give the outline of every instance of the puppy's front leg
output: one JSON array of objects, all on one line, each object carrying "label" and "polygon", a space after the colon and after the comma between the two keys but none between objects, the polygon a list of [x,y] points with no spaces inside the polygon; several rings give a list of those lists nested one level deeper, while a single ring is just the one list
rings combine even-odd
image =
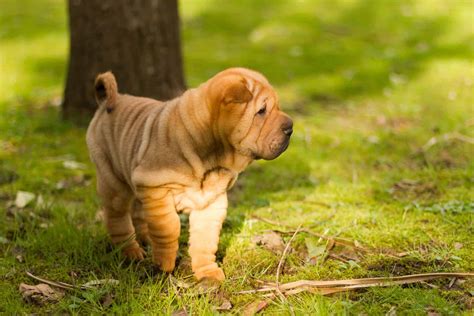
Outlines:
[{"label": "puppy's front leg", "polygon": [[218,248],[219,236],[221,228],[227,212],[227,196],[224,192],[211,204],[207,207],[201,210],[193,210],[190,215],[189,219],[190,227],[189,252],[192,260],[192,269],[197,279],[200,280],[205,278],[214,281],[220,281],[224,280],[225,276],[221,268],[218,267],[215,254]]},{"label": "puppy's front leg", "polygon": [[137,195],[141,202],[148,226],[149,236],[151,241],[153,254],[153,262],[159,266],[162,271],[170,272],[174,269],[178,247],[178,240],[180,233],[180,220],[176,211],[172,194],[169,190],[157,188],[140,188]]}]

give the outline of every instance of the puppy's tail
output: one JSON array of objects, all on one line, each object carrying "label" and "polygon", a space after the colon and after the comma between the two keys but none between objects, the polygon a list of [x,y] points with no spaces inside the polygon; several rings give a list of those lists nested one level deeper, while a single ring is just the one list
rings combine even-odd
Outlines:
[{"label": "puppy's tail", "polygon": [[94,87],[95,89],[95,97],[98,104],[100,108],[105,107],[107,113],[111,113],[115,107],[116,101],[118,94],[118,88],[116,80],[112,72],[109,71],[104,73],[99,74],[96,78]]}]

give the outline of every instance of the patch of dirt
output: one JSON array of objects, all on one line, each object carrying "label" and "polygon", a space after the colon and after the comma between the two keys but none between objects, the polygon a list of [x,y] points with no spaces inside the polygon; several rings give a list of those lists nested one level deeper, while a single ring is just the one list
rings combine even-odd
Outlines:
[{"label": "patch of dirt", "polygon": [[369,271],[378,271],[390,274],[390,275],[397,276],[421,273],[432,270],[433,266],[437,263],[432,261],[428,261],[412,258],[400,258],[400,259],[389,257],[387,257],[379,261],[371,264],[366,267]]},{"label": "patch of dirt", "polygon": [[400,117],[388,118],[383,115],[376,117],[376,124],[381,127],[388,128],[392,129],[394,132],[398,133],[409,128],[413,125],[413,121],[412,120],[408,118]]},{"label": "patch of dirt", "polygon": [[278,233],[271,231],[261,235],[257,235],[252,238],[252,242],[256,244],[257,246],[261,246],[266,249],[270,251],[274,252],[278,254],[282,253],[285,247],[285,244],[282,238]]},{"label": "patch of dirt", "polygon": [[11,183],[15,181],[19,178],[19,175],[13,170],[8,169],[1,167],[0,168],[0,185],[7,184]]},{"label": "patch of dirt", "polygon": [[389,192],[394,199],[402,200],[427,199],[435,197],[439,194],[439,190],[435,182],[426,182],[415,180],[408,179],[404,179],[395,183],[389,190]]}]

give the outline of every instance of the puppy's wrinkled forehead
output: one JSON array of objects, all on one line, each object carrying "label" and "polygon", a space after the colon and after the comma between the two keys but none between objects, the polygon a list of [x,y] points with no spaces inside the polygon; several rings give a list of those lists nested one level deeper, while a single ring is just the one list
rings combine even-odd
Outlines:
[{"label": "puppy's wrinkled forehead", "polygon": [[275,91],[266,78],[261,74],[252,70],[244,68],[229,68],[217,74],[206,83],[207,87],[209,103],[217,108],[217,105],[238,104],[259,102],[264,99],[273,100],[276,105],[279,102]]},{"label": "puppy's wrinkled forehead", "polygon": [[232,69],[228,69],[229,73],[234,73],[242,75],[245,79],[250,79],[250,81],[254,81],[259,82],[265,85],[270,85],[267,79],[261,74],[255,71],[249,69],[241,68],[230,68]]},{"label": "puppy's wrinkled forehead", "polygon": [[253,101],[256,102],[260,101],[263,99],[273,98],[275,102],[278,102],[278,97],[275,91],[265,76],[262,75],[262,74],[252,70],[243,68],[232,68],[228,70],[230,74],[234,74],[239,75],[245,79],[247,89],[249,90],[253,97]]}]

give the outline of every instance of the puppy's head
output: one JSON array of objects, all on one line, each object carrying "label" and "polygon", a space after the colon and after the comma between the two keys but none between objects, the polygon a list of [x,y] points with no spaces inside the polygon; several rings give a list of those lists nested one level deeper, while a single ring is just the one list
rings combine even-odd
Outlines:
[{"label": "puppy's head", "polygon": [[232,68],[224,71],[209,80],[208,85],[208,103],[213,114],[213,120],[220,137],[224,137],[238,152],[256,159],[262,158],[268,160],[274,159],[287,149],[293,129],[293,123],[290,117],[280,110],[278,97],[275,91],[264,76],[254,71],[242,68]]}]

